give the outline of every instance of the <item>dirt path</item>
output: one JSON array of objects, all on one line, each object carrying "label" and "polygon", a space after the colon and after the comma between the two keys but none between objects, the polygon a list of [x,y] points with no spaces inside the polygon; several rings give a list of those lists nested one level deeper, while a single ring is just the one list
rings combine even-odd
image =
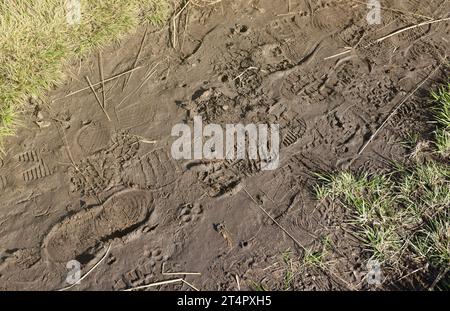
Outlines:
[{"label": "dirt path", "polygon": [[[194,272],[202,275],[186,275],[186,280],[203,290],[257,289],[259,285],[269,289],[359,289],[368,287],[363,281],[365,266],[362,250],[353,247],[351,237],[340,228],[339,212],[314,200],[311,188],[314,183],[314,172],[346,168],[372,172],[386,168],[386,160],[402,160],[406,154],[399,142],[409,129],[420,132],[425,94],[416,93],[375,138],[360,157],[355,156],[398,103],[441,63],[448,49],[449,24],[444,22],[416,28],[391,37],[378,44],[374,41],[401,28],[427,20],[416,15],[383,10],[381,25],[367,25],[367,6],[357,1],[315,1],[311,8],[305,1],[275,1],[229,1],[206,7],[188,6],[171,26],[158,31],[150,29],[142,42],[145,29],[102,52],[102,66],[96,54],[73,66],[67,83],[52,91],[46,99],[32,100],[22,130],[6,144],[11,147],[0,164],[0,289],[57,289],[66,286],[67,260],[78,259],[84,274],[103,256],[109,244],[111,249],[105,261],[78,285],[77,289],[122,289],[173,278],[162,272]],[[205,123],[278,123],[282,127],[281,168],[262,173],[252,161],[174,161],[170,153],[172,127],[179,122],[191,123],[193,115],[201,115]],[[292,265],[305,249],[318,247],[325,236],[333,242],[329,268],[306,271]],[[450,9],[447,1],[387,1],[389,5],[405,12],[440,18]],[[139,69],[104,84],[95,84],[98,101],[86,81],[86,75],[93,84],[101,80],[100,70],[106,79],[131,69],[142,43],[142,49],[137,64]],[[427,86],[449,75],[442,68],[428,80]],[[181,283],[161,287],[165,289],[191,289],[187,284]],[[286,274],[293,271],[294,279],[286,281]]]}]

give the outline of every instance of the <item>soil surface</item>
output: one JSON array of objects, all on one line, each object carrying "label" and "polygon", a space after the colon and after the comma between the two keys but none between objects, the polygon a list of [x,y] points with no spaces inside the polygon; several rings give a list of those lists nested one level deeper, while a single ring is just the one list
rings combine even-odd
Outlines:
[{"label": "soil surface", "polygon": [[[383,5],[397,10],[383,10],[381,25],[369,25],[366,20],[368,10],[365,1],[299,1],[245,0],[221,2],[210,6],[189,5],[164,29],[142,29],[102,51],[69,66],[67,81],[50,92],[47,98],[31,99],[18,135],[7,140],[8,148],[0,164],[0,290],[55,290],[67,287],[68,261],[79,260],[84,274],[102,260],[73,290],[119,290],[181,277],[200,290],[274,289],[283,290],[371,289],[364,279],[368,257],[342,223],[345,211],[316,200],[312,188],[317,180],[314,173],[344,169],[360,172],[383,172],[391,161],[403,161],[408,154],[400,142],[408,132],[422,133],[427,130],[425,110],[430,87],[449,75],[442,69],[435,71],[449,50],[449,22],[444,22],[415,28],[392,36],[378,43],[374,41],[402,28],[443,16],[450,9],[448,1],[383,1]],[[260,171],[258,161],[177,161],[171,158],[172,128],[177,123],[191,124],[195,115],[201,115],[204,123],[279,123],[281,128],[281,164],[276,171]],[[297,266],[291,278],[289,273],[305,249],[317,249],[324,237],[332,241],[328,269],[304,269]],[[404,104],[366,147],[367,142],[392,111],[430,74],[426,84]],[[192,290],[189,284],[180,282],[153,288],[157,290]],[[102,83],[96,83],[135,68],[133,72]],[[86,75],[93,84],[98,100],[86,82]]]}]

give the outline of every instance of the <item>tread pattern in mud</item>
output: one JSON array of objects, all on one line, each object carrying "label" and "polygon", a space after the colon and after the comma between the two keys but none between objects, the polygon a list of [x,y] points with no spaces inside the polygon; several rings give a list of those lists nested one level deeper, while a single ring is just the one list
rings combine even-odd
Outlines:
[{"label": "tread pattern in mud", "polygon": [[312,20],[312,26],[322,31],[327,32],[336,32],[348,26],[351,20],[352,16],[348,14],[348,10],[343,7],[337,6],[329,6],[327,7],[321,8],[313,15]]},{"label": "tread pattern in mud", "polygon": [[83,152],[87,155],[89,155],[99,151],[107,146],[111,136],[108,128],[100,123],[90,123],[83,127],[78,133],[77,142]]},{"label": "tread pattern in mud", "polygon": [[304,120],[297,116],[297,117],[293,119],[285,126],[283,126],[282,131],[282,146],[285,147],[289,147],[297,143],[304,134],[305,134],[306,130],[306,124]]},{"label": "tread pattern in mud", "polygon": [[20,163],[22,180],[27,183],[48,177],[54,173],[53,169],[50,168],[41,156],[36,150],[29,150],[22,153],[17,156],[18,162]]},{"label": "tread pattern in mud", "polygon": [[101,243],[104,243],[116,236],[124,235],[130,229],[142,223],[153,210],[152,199],[149,194],[138,190],[129,190],[112,196],[104,204],[97,206],[88,208],[71,216],[55,226],[46,237],[45,248],[50,259],[59,262],[63,262],[78,258],[92,250]]},{"label": "tread pattern in mud", "polygon": [[18,158],[19,162],[39,162],[40,160],[36,151],[35,150],[31,150],[29,151],[28,151],[18,155]]},{"label": "tread pattern in mud", "polygon": [[312,71],[301,71],[290,74],[283,82],[281,89],[281,93],[286,99],[298,101],[300,104],[305,105],[319,104],[325,100],[334,93],[334,90],[327,85],[327,76],[320,72],[322,70],[316,70]]},{"label": "tread pattern in mud", "polygon": [[124,182],[129,185],[135,185],[142,189],[158,189],[168,185],[176,181],[180,174],[180,169],[165,149],[157,149],[139,159],[138,161],[131,163],[126,167],[124,167]]},{"label": "tread pattern in mud", "polygon": [[228,97],[218,90],[216,89],[199,89],[192,97],[192,101],[191,101],[183,107],[188,111],[188,117],[191,121],[194,116],[201,116],[203,121],[214,123],[221,123],[229,121],[233,117],[233,113],[236,105],[234,100]]},{"label": "tread pattern in mud", "polygon": [[44,178],[52,174],[53,173],[51,171],[41,158],[38,165],[22,173],[23,179],[25,182],[29,182]]},{"label": "tread pattern in mud", "polygon": [[206,164],[206,168],[202,171],[198,173],[198,179],[202,185],[203,185],[209,196],[214,197],[220,196],[228,193],[233,191],[241,182],[241,178],[234,172],[228,168],[224,161],[215,163]]},{"label": "tread pattern in mud", "polygon": [[149,251],[149,250],[144,251],[144,253],[137,263],[137,267],[126,272],[120,275],[113,283],[113,290],[122,290],[130,287],[137,286],[154,282],[155,275],[160,274],[162,267],[162,263],[167,260],[168,256],[164,254],[160,248],[157,247]]},{"label": "tread pattern in mud", "polygon": [[248,51],[240,50],[229,52],[222,56],[222,57],[215,66],[215,71],[221,76],[223,81],[234,88],[238,94],[248,96],[254,96],[257,89],[261,86],[263,78],[262,77],[261,69],[252,58],[251,54]]},{"label": "tread pattern in mud", "polygon": [[126,132],[119,132],[114,135],[110,141],[108,147],[93,155],[86,157],[76,164],[76,168],[71,168],[69,172],[71,178],[72,188],[73,191],[79,191],[85,195],[94,195],[120,184],[121,178],[121,172],[125,164],[135,157],[139,146],[139,141],[137,137],[131,135]]}]

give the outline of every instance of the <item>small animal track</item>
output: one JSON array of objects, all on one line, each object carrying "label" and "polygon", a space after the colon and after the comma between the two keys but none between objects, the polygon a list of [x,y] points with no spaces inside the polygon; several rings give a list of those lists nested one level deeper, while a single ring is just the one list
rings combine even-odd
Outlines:
[{"label": "small animal track", "polygon": [[198,203],[186,203],[188,204],[184,204],[179,207],[179,216],[180,220],[184,223],[189,223],[197,220],[201,215],[203,211],[201,205]]},{"label": "small animal track", "polygon": [[51,229],[44,242],[46,253],[51,260],[58,262],[63,262],[89,255],[95,248],[113,238],[123,236],[137,226],[143,223],[154,209],[152,205],[152,196],[145,192],[137,190],[126,190],[111,197],[104,203],[100,205],[88,208],[71,216],[59,223]]},{"label": "small animal track", "polygon": [[285,17],[275,20],[269,24],[268,29],[269,33],[273,36],[278,40],[282,40],[293,37],[294,36],[300,31],[300,28],[296,22],[296,18],[295,16],[291,16],[289,17]]},{"label": "small animal track", "polygon": [[118,120],[121,128],[126,130],[149,123],[153,118],[152,110],[147,107],[148,106],[143,105],[139,105],[131,104],[133,105],[125,106],[118,110]]}]

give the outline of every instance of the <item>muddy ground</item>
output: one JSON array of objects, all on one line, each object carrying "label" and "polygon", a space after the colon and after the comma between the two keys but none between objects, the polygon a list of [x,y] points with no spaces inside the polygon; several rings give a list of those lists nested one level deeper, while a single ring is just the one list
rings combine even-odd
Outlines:
[{"label": "muddy ground", "polygon": [[[367,256],[343,223],[344,212],[337,207],[316,200],[311,188],[316,183],[315,172],[349,169],[358,172],[381,172],[387,169],[389,160],[404,161],[408,151],[399,143],[409,132],[426,133],[428,89],[449,75],[443,68],[433,73],[448,51],[449,24],[444,22],[413,29],[391,37],[377,44],[375,40],[404,27],[432,18],[444,17],[449,10],[449,1],[383,1],[383,5],[403,11],[382,10],[382,25],[368,25],[366,18],[368,11],[365,1],[310,1],[234,0],[203,7],[189,5],[170,26],[160,29],[142,29],[102,51],[102,67],[96,54],[71,65],[66,82],[41,99],[31,99],[17,137],[8,139],[6,154],[0,162],[0,290],[55,290],[67,286],[68,262],[76,258],[82,265],[82,275],[103,260],[74,290],[119,290],[181,277],[200,290],[268,289],[285,290],[372,289],[365,281]],[[171,128],[178,123],[191,123],[194,115],[202,115],[204,123],[278,123],[282,128],[281,166],[275,171],[259,171],[256,161],[176,161],[171,158]],[[332,241],[326,269],[302,267],[297,261],[305,249],[319,249],[324,238]],[[126,71],[138,65],[133,73],[105,82],[105,112],[100,106],[91,89],[87,88],[86,75],[94,83]],[[390,120],[361,154],[357,155],[387,116],[431,72],[429,79]],[[188,284],[182,282],[157,287],[152,290],[193,290]],[[102,84],[96,84],[94,88],[101,103],[103,99]],[[387,289],[400,285],[390,280],[381,287]],[[196,274],[180,275],[166,272],[191,272]],[[142,42],[142,50],[136,65],[135,61]]]}]

